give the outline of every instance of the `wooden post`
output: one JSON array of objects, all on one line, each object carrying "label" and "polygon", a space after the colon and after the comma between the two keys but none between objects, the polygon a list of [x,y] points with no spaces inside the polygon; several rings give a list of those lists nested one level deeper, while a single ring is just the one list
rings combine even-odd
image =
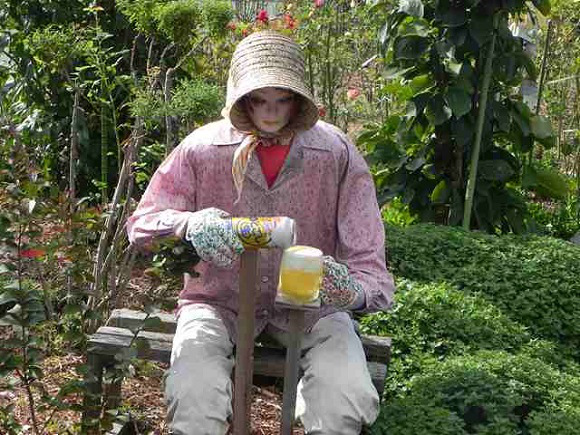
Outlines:
[{"label": "wooden post", "polygon": [[299,372],[299,364],[301,349],[301,345],[304,323],[305,311],[300,309],[290,309],[289,314],[289,340],[286,355],[284,378],[283,403],[282,412],[282,424],[281,435],[291,435],[293,425],[295,410],[296,394]]},{"label": "wooden post", "polygon": [[93,354],[89,352],[87,356],[87,372],[85,376],[85,387],[83,409],[81,421],[82,433],[91,434],[97,434],[99,431],[99,422],[101,406],[102,392],[103,369],[106,364],[105,357],[99,355]]},{"label": "wooden post", "polygon": [[241,256],[239,292],[238,332],[236,348],[234,391],[233,435],[250,435],[250,418],[251,390],[253,371],[254,329],[258,266],[258,250],[246,250]]},{"label": "wooden post", "polygon": [[302,341],[305,319],[305,313],[308,311],[312,312],[320,310],[320,300],[316,299],[315,301],[303,304],[298,304],[287,300],[278,294],[275,303],[276,307],[287,310],[289,314],[288,340],[285,361],[284,382],[281,435],[291,435],[292,433],[295,411],[295,407],[297,392],[297,385],[300,372],[300,364]]}]

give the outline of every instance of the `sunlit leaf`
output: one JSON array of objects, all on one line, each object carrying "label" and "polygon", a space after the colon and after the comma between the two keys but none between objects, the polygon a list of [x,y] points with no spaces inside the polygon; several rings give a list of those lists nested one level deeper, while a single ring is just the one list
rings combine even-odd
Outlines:
[{"label": "sunlit leaf", "polygon": [[446,202],[449,197],[450,193],[450,189],[445,180],[441,180],[435,187],[430,197],[432,202],[435,204],[442,204],[446,203]]},{"label": "sunlit leaf", "polygon": [[471,96],[466,92],[459,88],[453,87],[448,90],[445,98],[448,105],[451,109],[455,117],[459,118],[464,115],[470,112],[472,105]]},{"label": "sunlit leaf", "polygon": [[550,121],[548,118],[541,115],[536,115],[531,117],[530,121],[530,125],[531,131],[534,136],[539,139],[545,139],[549,137],[554,136],[554,132]]},{"label": "sunlit leaf", "polygon": [[410,81],[410,86],[413,91],[413,95],[423,92],[427,89],[433,86],[434,84],[433,78],[428,74],[424,74],[415,77]]},{"label": "sunlit leaf", "polygon": [[422,18],[424,14],[424,8],[423,4],[421,0],[400,0],[399,5],[399,11],[403,12],[409,15],[417,17]]}]

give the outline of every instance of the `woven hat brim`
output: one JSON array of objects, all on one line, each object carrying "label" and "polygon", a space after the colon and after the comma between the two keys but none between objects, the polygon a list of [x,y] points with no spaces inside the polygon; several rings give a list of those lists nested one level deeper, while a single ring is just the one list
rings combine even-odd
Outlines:
[{"label": "woven hat brim", "polygon": [[227,99],[222,115],[230,120],[233,126],[242,131],[252,131],[256,128],[247,113],[241,100],[246,95],[255,90],[271,87],[289,90],[300,96],[300,106],[297,114],[283,130],[288,131],[306,130],[314,126],[318,119],[318,110],[313,97],[305,82],[305,69],[303,54],[299,46],[292,39],[273,31],[266,31],[253,34],[244,40],[240,42],[232,58],[228,82]]}]

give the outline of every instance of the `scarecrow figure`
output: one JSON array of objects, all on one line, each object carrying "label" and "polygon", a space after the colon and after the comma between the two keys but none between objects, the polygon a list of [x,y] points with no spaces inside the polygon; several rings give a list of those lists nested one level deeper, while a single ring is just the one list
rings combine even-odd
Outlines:
[{"label": "scarecrow figure", "polygon": [[[168,156],[155,173],[128,225],[130,242],[144,246],[157,237],[175,235],[191,243],[202,260],[196,268],[198,278],[186,274],[178,305],[178,322],[165,389],[170,427],[174,434],[226,434],[231,414],[233,349],[236,339],[239,257],[244,248],[224,218],[230,216],[250,217],[287,216],[296,221],[297,244],[317,247],[325,254],[321,290],[321,308],[306,317],[300,364],[304,374],[298,385],[296,413],[308,434],[357,434],[376,419],[379,408],[379,398],[368,371],[364,352],[350,313],[365,313],[386,310],[392,303],[394,284],[385,264],[384,232],[373,183],[368,167],[355,147],[339,129],[318,119],[318,109],[306,84],[303,55],[300,48],[292,39],[272,31],[262,31],[251,35],[238,44],[231,61],[224,118],[195,130]],[[256,315],[256,336],[264,330],[283,343],[287,335],[288,313],[274,306],[282,251],[264,249],[260,252],[259,287]]]}]

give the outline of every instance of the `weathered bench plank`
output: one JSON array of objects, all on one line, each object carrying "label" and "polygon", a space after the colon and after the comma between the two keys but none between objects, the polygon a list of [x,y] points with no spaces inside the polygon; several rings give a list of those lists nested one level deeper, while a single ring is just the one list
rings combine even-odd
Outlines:
[{"label": "weathered bench plank", "polygon": [[144,312],[127,309],[115,309],[112,312],[107,322],[107,326],[110,326],[135,330],[142,327],[145,330],[150,330],[154,332],[160,332],[170,334],[174,334],[176,330],[176,326],[177,322],[174,314],[161,312],[152,314],[149,316],[159,318],[159,322],[156,322],[154,329],[150,326],[146,325],[143,327],[143,322],[148,315]]},{"label": "weathered bench plank", "polygon": [[[160,319],[154,324],[154,329],[146,325],[143,327],[143,322],[147,316],[146,313],[128,309],[116,309],[112,313],[107,323],[110,326],[135,330],[142,327],[144,330],[171,334],[175,333],[177,320],[174,315],[169,313],[157,313],[151,316]],[[390,358],[391,338],[379,336],[361,334],[361,339],[367,360],[382,363],[388,364]],[[265,342],[270,346],[271,340],[266,338]],[[257,340],[259,341],[265,337],[261,336]]]}]

